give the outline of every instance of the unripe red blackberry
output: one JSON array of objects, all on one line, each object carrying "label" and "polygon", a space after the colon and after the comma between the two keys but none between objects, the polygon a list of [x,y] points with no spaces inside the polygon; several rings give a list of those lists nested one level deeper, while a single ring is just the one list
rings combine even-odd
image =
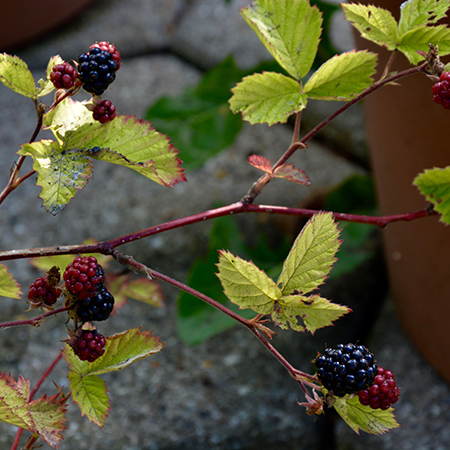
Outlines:
[{"label": "unripe red blackberry", "polygon": [[98,121],[103,124],[113,120],[116,116],[116,107],[108,100],[104,100],[94,106],[93,112],[93,116],[94,120]]},{"label": "unripe red blackberry", "polygon": [[52,71],[50,74],[50,79],[56,89],[71,89],[78,78],[78,73],[69,63],[65,62],[64,63],[55,65],[52,69]]},{"label": "unripe red blackberry", "polygon": [[79,329],[69,342],[69,344],[75,353],[81,361],[93,362],[104,354],[106,342],[105,337],[97,332],[97,330],[87,330]]},{"label": "unripe red blackberry", "polygon": [[117,65],[117,67],[116,71],[119,70],[121,57],[120,53],[113,44],[108,43],[110,42],[105,41],[101,41],[91,45],[90,49],[96,48],[100,48],[103,51],[107,51],[112,55],[112,59],[116,61]]},{"label": "unripe red blackberry", "polygon": [[70,293],[82,300],[84,300],[94,295],[104,282],[104,270],[93,255],[88,257],[76,257],[73,262],[68,265],[65,270],[63,276],[66,287]]},{"label": "unripe red blackberry", "polygon": [[329,348],[325,349],[324,353],[318,356],[314,362],[318,369],[317,373],[318,379],[322,382],[323,386],[337,396],[342,397],[347,394],[355,393],[368,388],[373,384],[377,371],[373,354],[365,347],[361,345],[349,344],[345,345],[341,344],[334,348]]},{"label": "unripe red blackberry", "polygon": [[118,66],[117,62],[113,58],[109,51],[104,51],[97,47],[90,49],[89,52],[81,54],[78,59],[78,65],[79,79],[81,80],[83,87],[87,92],[97,95],[101,95],[115,79]]},{"label": "unripe red blackberry", "polygon": [[385,410],[398,401],[400,392],[398,387],[396,386],[396,382],[393,373],[378,366],[378,373],[375,378],[374,383],[370,388],[358,392],[359,402],[364,405],[368,405],[373,409],[380,409]]},{"label": "unripe red blackberry", "polygon": [[76,312],[78,317],[82,322],[103,321],[108,318],[114,307],[114,297],[110,294],[105,286],[103,284],[96,292],[94,296],[88,298],[78,305]]},{"label": "unripe red blackberry", "polygon": [[61,294],[61,290],[49,285],[47,281],[47,277],[40,277],[35,280],[31,285],[29,289],[28,298],[32,304],[36,305],[36,307],[41,305],[50,306],[54,304],[57,300]]},{"label": "unripe red blackberry", "polygon": [[440,76],[440,81],[434,84],[432,88],[433,97],[433,101],[437,103],[442,105],[445,109],[450,109],[450,72],[443,72]]}]

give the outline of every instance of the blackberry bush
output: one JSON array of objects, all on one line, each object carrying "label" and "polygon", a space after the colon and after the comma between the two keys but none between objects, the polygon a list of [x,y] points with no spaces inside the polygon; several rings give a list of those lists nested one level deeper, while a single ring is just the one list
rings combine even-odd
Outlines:
[{"label": "blackberry bush", "polygon": [[450,109],[450,72],[443,72],[440,76],[440,81],[434,84],[432,88],[433,97],[433,101],[437,103],[442,105],[445,109]]},{"label": "blackberry bush", "polygon": [[69,89],[73,87],[75,83],[78,79],[78,72],[73,66],[66,62],[56,65],[52,68],[52,72],[50,74],[50,79],[56,89]]},{"label": "blackberry bush", "polygon": [[68,265],[65,270],[63,276],[67,290],[73,295],[82,300],[84,300],[95,295],[97,290],[103,285],[105,277],[103,268],[94,256],[87,257],[76,257],[73,262]]},{"label": "blackberry bush", "polygon": [[82,322],[103,321],[108,318],[114,307],[114,297],[110,294],[105,286],[101,285],[94,296],[88,298],[79,305],[76,312],[78,317]]},{"label": "blackberry bush", "polygon": [[97,330],[87,330],[79,329],[70,341],[69,344],[80,360],[84,361],[93,362],[104,354],[105,350],[106,340],[103,335],[99,334]]},{"label": "blackberry bush", "polygon": [[396,384],[396,381],[392,372],[381,367],[378,367],[378,373],[375,378],[374,383],[370,388],[360,391],[358,395],[360,403],[364,405],[368,405],[373,409],[379,409],[386,410],[393,404],[395,404],[398,400],[400,392]]},{"label": "blackberry bush", "polygon": [[115,79],[115,73],[118,69],[118,64],[113,58],[112,54],[108,51],[102,50],[98,47],[93,47],[89,52],[81,54],[78,59],[78,67],[79,77],[84,89],[88,92],[97,95],[101,95]]},{"label": "blackberry bush", "polygon": [[323,386],[337,396],[342,397],[347,394],[357,393],[362,390],[370,388],[374,382],[377,371],[373,354],[365,347],[361,345],[349,344],[345,345],[341,344],[334,348],[328,348],[315,359],[314,363],[318,369],[317,375]]},{"label": "blackberry bush", "polygon": [[48,284],[47,277],[39,277],[32,283],[29,289],[28,298],[31,304],[37,307],[43,305],[47,306],[51,306],[56,303],[61,294],[61,290],[52,286]]}]

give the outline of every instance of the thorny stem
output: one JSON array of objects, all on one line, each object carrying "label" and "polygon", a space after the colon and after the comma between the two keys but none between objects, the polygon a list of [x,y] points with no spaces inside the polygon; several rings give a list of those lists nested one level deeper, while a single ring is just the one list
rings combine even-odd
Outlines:
[{"label": "thorny stem", "polygon": [[[191,224],[229,215],[244,213],[263,213],[309,217],[319,212],[318,210],[297,208],[292,208],[281,206],[245,204],[240,202],[229,205],[160,224],[109,240],[97,243],[82,245],[76,245],[45,247],[30,249],[12,250],[0,252],[0,261],[66,254],[99,253],[109,255],[119,246],[170,230]],[[385,216],[373,216],[332,212],[334,219],[338,221],[347,221],[357,223],[368,224],[383,227],[391,223],[399,221],[409,221],[438,214],[432,209],[428,207],[419,211]]]},{"label": "thorny stem", "polygon": [[222,304],[194,289],[172,278],[160,273],[137,261],[131,256],[115,251],[112,255],[118,262],[142,273],[150,279],[157,279],[173,286],[203,301],[224,313],[249,329],[263,344],[272,354],[300,384],[305,393],[306,390],[300,378],[303,377],[311,380],[315,378],[308,374],[302,372],[294,368],[262,334],[254,320],[249,320],[242,317],[232,311]]},{"label": "thorny stem", "polygon": [[14,326],[25,326],[23,325],[39,326],[45,318],[70,310],[73,307],[63,307],[54,310],[43,314],[30,319],[0,323],[0,328],[6,328]]}]

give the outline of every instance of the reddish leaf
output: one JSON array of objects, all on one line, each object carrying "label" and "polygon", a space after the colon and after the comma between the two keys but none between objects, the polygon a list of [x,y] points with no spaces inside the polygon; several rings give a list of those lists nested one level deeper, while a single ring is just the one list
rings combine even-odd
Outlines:
[{"label": "reddish leaf", "polygon": [[250,164],[258,169],[270,174],[272,173],[272,166],[270,161],[265,157],[259,155],[253,154],[248,159],[249,164]]},{"label": "reddish leaf", "polygon": [[309,178],[303,170],[297,168],[292,164],[284,164],[276,168],[274,172],[274,177],[281,178],[297,183],[297,184],[308,185],[311,183]]}]

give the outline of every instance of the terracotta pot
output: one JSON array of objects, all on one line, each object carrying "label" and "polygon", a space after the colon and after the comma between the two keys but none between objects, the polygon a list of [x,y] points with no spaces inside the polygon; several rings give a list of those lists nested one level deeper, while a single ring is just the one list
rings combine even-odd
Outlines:
[{"label": "terracotta pot", "polygon": [[[371,151],[371,159],[377,186],[380,214],[385,215],[412,211],[424,208],[428,203],[412,183],[416,175],[427,168],[444,167],[450,164],[449,136],[450,112],[432,101],[432,81],[422,74],[416,74],[400,80],[401,86],[386,86],[364,99],[364,108],[368,141]],[[450,228],[438,222],[438,217],[428,217],[410,222],[395,223],[388,226],[383,232],[386,263],[389,271],[391,292],[400,321],[415,347],[443,378],[450,382],[450,333],[449,329],[450,311]],[[389,55],[384,49],[358,37],[357,44],[359,49],[367,48],[379,54],[379,71],[383,70]],[[398,18],[400,1],[369,1],[390,10]],[[411,67],[404,56],[399,53],[391,70],[400,70]]]},{"label": "terracotta pot", "polygon": [[73,0],[69,1],[53,0],[44,0],[42,1],[32,0],[10,1],[3,1],[1,10],[0,27],[0,51],[3,52],[28,43],[61,25],[67,22],[96,0]]}]

